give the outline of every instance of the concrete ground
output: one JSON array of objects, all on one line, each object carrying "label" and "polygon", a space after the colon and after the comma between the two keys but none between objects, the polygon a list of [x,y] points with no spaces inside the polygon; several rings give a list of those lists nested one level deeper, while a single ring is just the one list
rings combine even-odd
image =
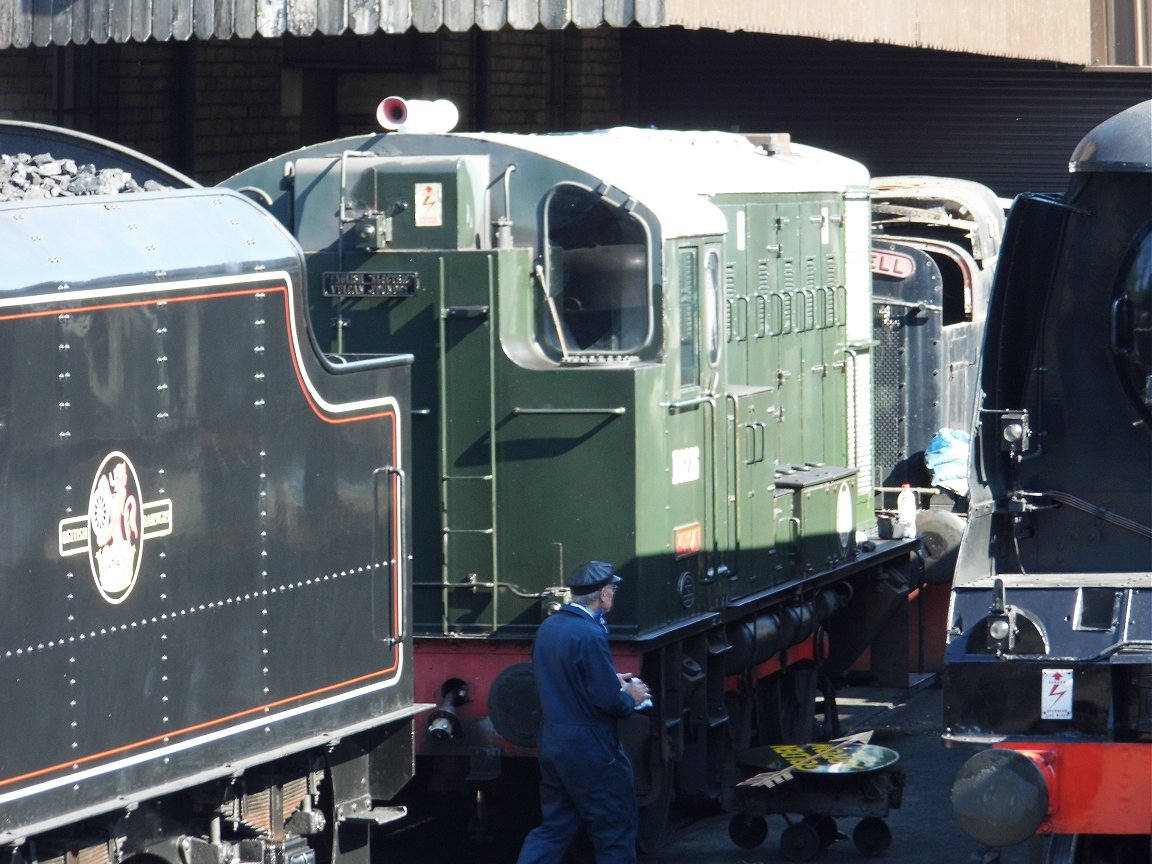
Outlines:
[{"label": "concrete ground", "polygon": [[[865,858],[850,838],[858,819],[837,819],[838,832],[847,835],[819,853],[815,860],[820,864],[877,861],[887,864],[1031,864],[1028,844],[1004,850],[998,862],[988,857],[958,826],[951,815],[950,792],[952,781],[971,752],[944,748],[940,742],[942,691],[930,677],[907,689],[852,688],[841,691],[837,696],[843,734],[869,729],[874,730],[872,742],[897,751],[906,776],[900,808],[890,810],[885,820],[892,833],[891,847],[879,858]],[[383,848],[372,864],[426,864],[433,861],[452,861],[467,864],[514,864],[522,835],[537,817],[530,806],[515,825],[504,818],[492,822],[496,828],[482,845],[474,842],[467,815],[457,819],[442,813],[439,823],[412,818]],[[729,837],[730,814],[704,819],[679,830],[665,846],[642,857],[639,864],[773,864],[787,860],[780,853],[780,837],[788,823],[779,815],[769,816],[769,835],[763,844],[751,849],[737,847]],[[587,853],[570,856],[571,861],[588,862]],[[491,809],[508,818],[501,805],[491,801]]]},{"label": "concrete ground", "polygon": [[[951,816],[950,789],[957,772],[972,753],[944,748],[940,742],[942,690],[933,682],[914,690],[847,689],[838,696],[845,733],[874,729],[872,742],[897,751],[907,775],[900,808],[891,810],[886,820],[892,834],[892,845],[880,858],[864,858],[849,838],[858,819],[837,820],[838,831],[845,836],[820,853],[815,860],[829,864],[875,860],[898,864],[982,864],[994,861],[966,835]],[[643,857],[642,864],[769,864],[786,860],[779,849],[780,836],[788,824],[781,815],[768,816],[770,834],[762,846],[744,850],[733,843],[728,834],[729,815],[711,818],[684,831],[664,848]],[[1027,843],[1002,851],[998,864],[1027,864],[1031,858]]]}]

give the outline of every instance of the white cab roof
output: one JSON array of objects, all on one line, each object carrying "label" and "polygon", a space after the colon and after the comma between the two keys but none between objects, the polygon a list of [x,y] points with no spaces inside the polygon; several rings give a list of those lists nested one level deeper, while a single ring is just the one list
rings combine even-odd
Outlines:
[{"label": "white cab roof", "polygon": [[732,133],[646,129],[622,127],[593,132],[531,135],[498,133],[454,133],[453,137],[475,138],[545,156],[603,180],[648,207],[658,216],[665,237],[713,235],[727,231],[723,214],[708,200],[717,195],[812,192],[841,193],[850,188],[867,188],[870,179],[866,167],[853,160],[813,147],[789,142],[785,151],[769,155],[743,135]]}]

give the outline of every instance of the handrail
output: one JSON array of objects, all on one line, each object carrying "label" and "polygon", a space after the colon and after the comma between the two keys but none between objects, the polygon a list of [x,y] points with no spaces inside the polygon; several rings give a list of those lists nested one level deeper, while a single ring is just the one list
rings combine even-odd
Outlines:
[{"label": "handrail", "polygon": [[[387,604],[386,608],[389,613],[396,608],[401,574],[401,564],[397,555],[397,545],[402,543],[406,527],[404,519],[404,503],[406,499],[406,476],[404,470],[392,465],[377,468],[372,471],[374,516],[372,525],[371,550],[373,567],[377,566],[377,531],[380,520],[379,479],[381,475],[398,478],[399,490],[399,505],[397,509],[397,544],[393,544],[391,531],[387,532],[388,538],[387,560],[389,569]],[[395,635],[389,627],[389,635],[382,640],[393,646],[402,642],[404,638],[404,616],[402,610],[397,617]],[[397,586],[394,592],[393,585]]]},{"label": "handrail", "polygon": [[661,403],[659,407],[665,407],[674,412],[697,407],[704,404],[712,404],[715,397],[711,395],[704,395],[688,399]]},{"label": "handrail", "polygon": [[511,412],[513,416],[542,415],[603,415],[622,416],[626,414],[626,408],[622,406],[613,408],[534,408],[514,407]]}]

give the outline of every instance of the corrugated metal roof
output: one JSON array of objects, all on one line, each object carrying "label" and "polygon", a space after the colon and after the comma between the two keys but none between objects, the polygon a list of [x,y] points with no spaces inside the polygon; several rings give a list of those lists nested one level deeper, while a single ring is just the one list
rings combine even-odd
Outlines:
[{"label": "corrugated metal roof", "polygon": [[[1094,39],[1098,52],[1103,32],[1114,25],[1091,0],[1014,0],[1002,3],[979,0],[814,0],[803,3],[765,2],[761,0],[331,0],[0,0],[0,48],[130,41],[293,36],[419,32],[511,29],[515,30],[612,27],[712,29],[881,44],[1083,65],[1111,61],[1093,55]],[[1152,0],[1132,0],[1142,22],[1149,17]],[[1106,40],[1131,40],[1133,34],[1108,31]],[[1141,42],[1135,63],[1146,63],[1147,48]]]},{"label": "corrugated metal roof", "polygon": [[664,0],[70,0],[0,0],[0,48],[108,42],[202,38],[303,36],[377,33],[432,32],[442,28],[459,32],[475,27],[484,30],[545,28],[555,30],[574,25],[579,28],[643,26],[655,28],[664,24]]}]

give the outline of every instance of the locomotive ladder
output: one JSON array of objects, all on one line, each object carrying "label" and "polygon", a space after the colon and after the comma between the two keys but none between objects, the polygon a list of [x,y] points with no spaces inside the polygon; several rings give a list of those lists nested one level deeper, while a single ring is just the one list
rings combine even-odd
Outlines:
[{"label": "locomotive ladder", "polygon": [[[442,633],[453,628],[452,610],[482,591],[491,592],[484,626],[492,633],[499,624],[499,607],[495,581],[497,575],[495,436],[494,334],[491,317],[497,260],[491,255],[484,257],[487,279],[477,278],[481,266],[478,257],[467,256],[468,272],[454,273],[456,258],[440,260],[439,381],[439,429],[442,524]],[[468,423],[465,418],[484,418],[483,424]],[[484,441],[482,458],[478,452],[477,441]]]}]

